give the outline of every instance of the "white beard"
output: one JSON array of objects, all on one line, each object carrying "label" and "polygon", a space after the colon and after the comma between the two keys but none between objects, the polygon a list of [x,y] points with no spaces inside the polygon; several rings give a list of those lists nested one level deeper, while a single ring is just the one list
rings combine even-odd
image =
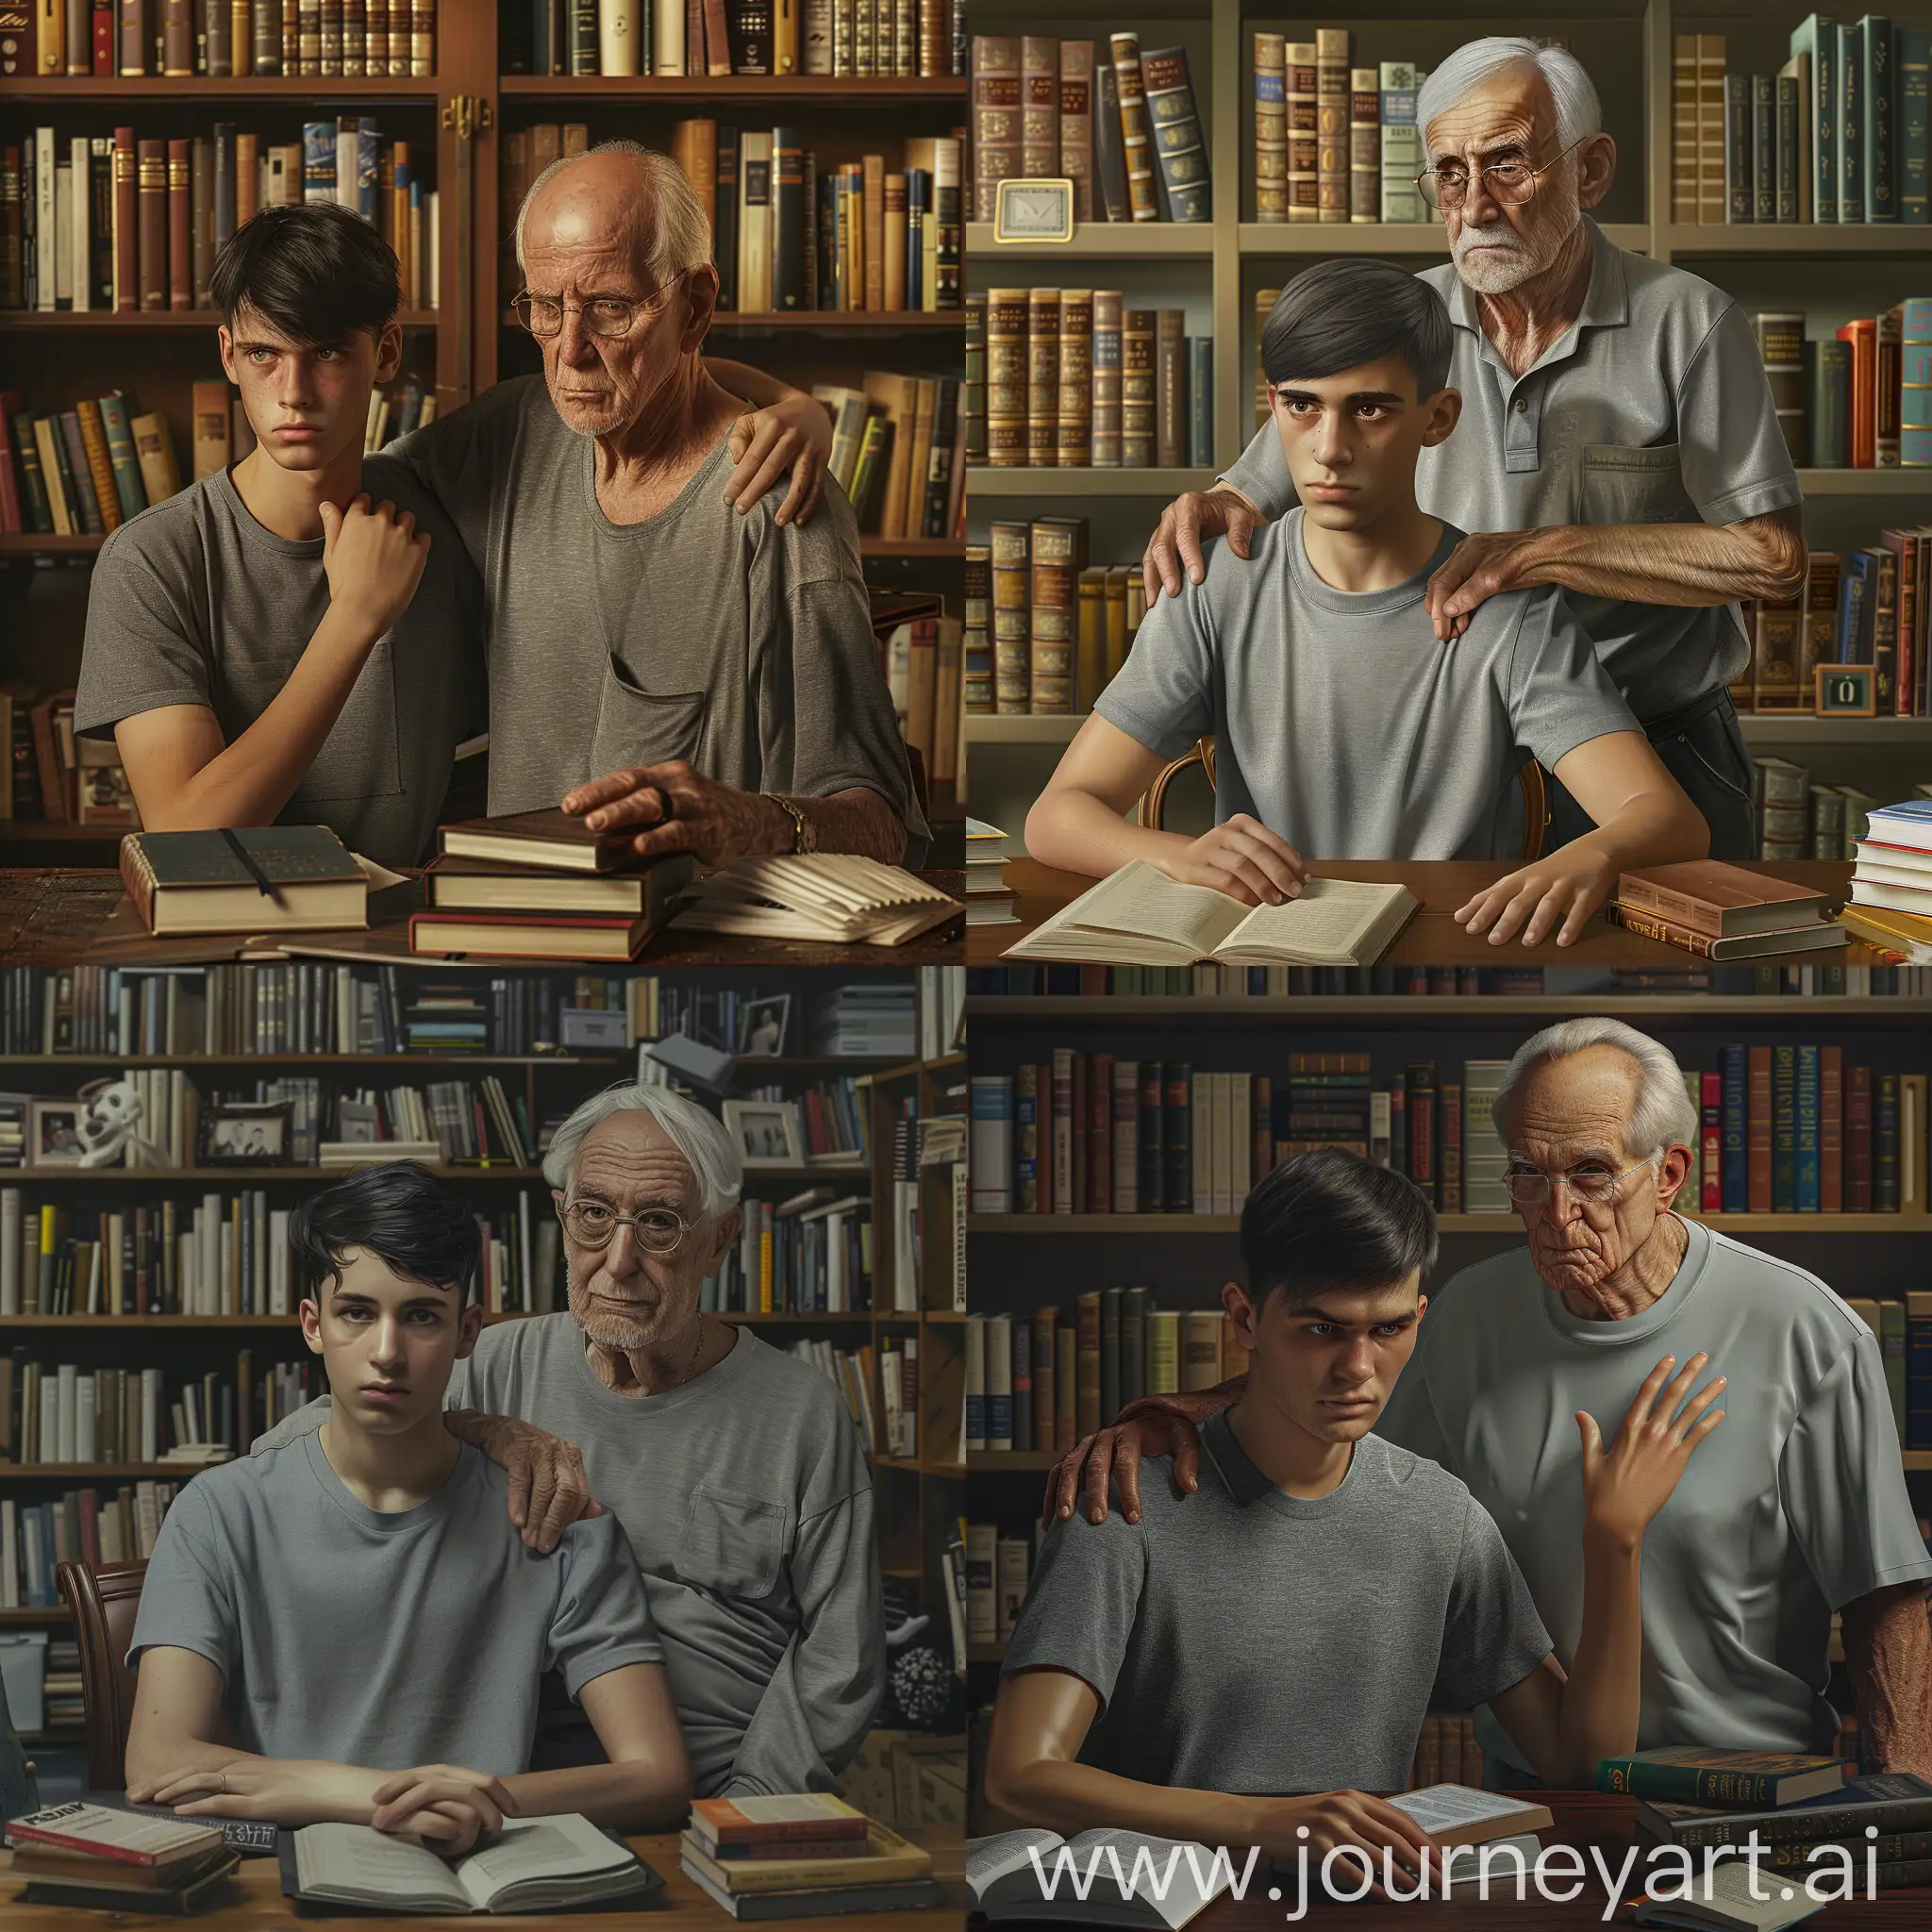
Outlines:
[{"label": "white beard", "polygon": [[1543,249],[1531,248],[1503,217],[1481,230],[1463,226],[1452,246],[1452,257],[1458,277],[1478,294],[1498,295],[1509,292],[1550,267],[1569,241],[1581,213],[1573,209],[1573,220]]}]

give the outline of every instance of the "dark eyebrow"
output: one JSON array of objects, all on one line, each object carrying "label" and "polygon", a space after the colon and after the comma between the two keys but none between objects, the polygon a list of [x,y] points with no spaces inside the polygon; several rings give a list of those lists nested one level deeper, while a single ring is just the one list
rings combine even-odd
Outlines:
[{"label": "dark eyebrow", "polygon": [[1412,1321],[1416,1318],[1413,1307],[1391,1316],[1380,1317],[1366,1323],[1353,1323],[1316,1305],[1307,1305],[1295,1312],[1306,1319],[1320,1321],[1338,1327],[1393,1325]]},{"label": "dark eyebrow", "polygon": [[[441,1310],[449,1306],[445,1296],[455,1291],[450,1289],[438,1293],[413,1296],[403,1304],[403,1311],[420,1307]],[[378,1306],[374,1296],[338,1287],[331,1294],[333,1303],[373,1307]]]},{"label": "dark eyebrow", "polygon": [[[1405,399],[1394,392],[1383,391],[1357,391],[1344,398],[1344,407],[1357,407],[1364,404],[1373,404],[1380,406],[1401,406]],[[1322,399],[1312,391],[1277,385],[1276,395],[1291,402],[1306,402],[1319,405]]]}]

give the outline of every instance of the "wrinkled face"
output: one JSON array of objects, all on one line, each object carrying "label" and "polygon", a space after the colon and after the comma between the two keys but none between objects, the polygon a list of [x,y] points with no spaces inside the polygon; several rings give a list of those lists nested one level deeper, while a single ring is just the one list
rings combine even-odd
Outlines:
[{"label": "wrinkled face", "polygon": [[[1576,158],[1556,160],[1560,149],[1555,104],[1546,82],[1535,66],[1525,63],[1494,74],[1466,98],[1433,120],[1426,130],[1428,166],[1457,166],[1469,175],[1469,192],[1460,207],[1442,214],[1452,257],[1461,279],[1478,293],[1502,294],[1548,269],[1580,221]],[[1483,168],[1505,161],[1546,169],[1535,178],[1531,199],[1514,206],[1499,205],[1480,179]]]},{"label": "wrinkled face", "polygon": [[360,450],[366,435],[370,394],[375,384],[393,378],[401,361],[400,327],[392,322],[379,339],[358,329],[340,347],[322,348],[295,342],[245,305],[219,333],[224,368],[238,387],[259,449],[279,468],[297,474],[325,470],[347,452]]},{"label": "wrinkled face", "polygon": [[[1593,1046],[1581,1053],[1542,1062],[1523,1081],[1512,1103],[1514,1118],[1508,1142],[1510,1157],[1553,1177],[1548,1197],[1540,1203],[1518,1203],[1537,1274],[1553,1291],[1593,1299],[1595,1291],[1647,1241],[1686,1174],[1686,1150],[1674,1150],[1657,1165],[1644,1164],[1628,1143],[1629,1122],[1638,1094],[1638,1069],[1629,1057],[1610,1046]],[[1605,1199],[1586,1199],[1557,1175],[1624,1174]]]},{"label": "wrinkled face", "polygon": [[685,1158],[647,1112],[634,1109],[614,1115],[591,1130],[580,1146],[567,1201],[595,1203],[620,1216],[667,1211],[691,1226],[670,1254],[647,1253],[629,1225],[619,1225],[604,1248],[580,1243],[564,1228],[570,1309],[591,1342],[618,1353],[652,1349],[685,1328],[697,1309],[702,1280],[713,1270],[736,1230],[737,1213],[708,1222],[699,1218],[699,1184]]}]

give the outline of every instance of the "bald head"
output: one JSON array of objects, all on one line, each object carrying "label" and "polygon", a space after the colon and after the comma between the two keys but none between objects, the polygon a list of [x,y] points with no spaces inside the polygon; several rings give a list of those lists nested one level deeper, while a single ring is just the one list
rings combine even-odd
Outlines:
[{"label": "bald head", "polygon": [[558,256],[610,266],[622,263],[646,287],[658,287],[711,258],[709,222],[684,175],[668,156],[630,142],[613,142],[550,164],[531,186],[519,211],[515,230],[517,259],[527,275],[532,255]]}]

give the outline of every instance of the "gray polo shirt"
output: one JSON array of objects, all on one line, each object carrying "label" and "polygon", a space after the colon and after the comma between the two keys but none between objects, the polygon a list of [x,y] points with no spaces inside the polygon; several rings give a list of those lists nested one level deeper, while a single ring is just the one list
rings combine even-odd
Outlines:
[{"label": "gray polo shirt", "polygon": [[908,824],[908,865],[921,863],[927,836],[874,638],[852,508],[833,486],[808,525],[776,525],[782,484],[743,515],[721,500],[733,465],[723,440],[666,509],[640,524],[618,525],[605,515],[595,495],[595,443],[560,421],[541,376],[511,379],[389,447],[441,499],[483,578],[490,637],[490,811],[500,814],[553,807],[574,787],[617,768],[686,758],[711,778],[750,791],[816,797],[860,786],[881,793]]},{"label": "gray polo shirt", "polygon": [[[1524,1246],[1462,1270],[1435,1299],[1378,1428],[1461,1478],[1498,1524],[1566,1662],[1573,1657],[1582,1612],[1580,1444],[1574,1412],[1591,1412],[1607,1442],[1657,1359],[1709,1352],[1707,1375],[1725,1374],[1724,1419],[1696,1451],[1643,1541],[1641,1749],[1693,1743],[1724,1749],[1829,1753],[1836,1748],[1837,1720],[1827,1701],[1830,1613],[1879,1587],[1932,1576],[1932,1559],[1913,1520],[1879,1347],[1866,1324],[1815,1275],[1691,1222],[1679,1273],[1657,1304],[1623,1322],[1579,1321],[1537,1277]],[[1523,1761],[1486,1711],[1477,1723],[1485,1747]]]},{"label": "gray polo shirt", "polygon": [[1605,734],[1638,729],[1558,590],[1523,591],[1487,600],[1459,639],[1438,641],[1424,601],[1428,576],[1451,553],[1462,533],[1445,525],[1436,553],[1411,579],[1388,590],[1350,594],[1324,584],[1307,561],[1300,508],[1260,530],[1245,563],[1221,542],[1210,547],[1207,578],[1149,608],[1125,664],[1095,702],[1100,715],[1163,758],[1177,757],[1206,731],[1217,733],[1215,804],[1220,822],[1247,811],[1308,856],[1323,858],[1513,858],[1521,846],[1517,766],[1530,754],[1550,769],[1577,745]]},{"label": "gray polo shirt", "polygon": [[[108,738],[123,718],[170,706],[207,706],[232,744],[282,690],[330,607],[322,540],[285,540],[256,522],[225,469],[200,480],[124,525],[105,541],[92,575],[75,724],[82,735]],[[391,500],[431,536],[430,551],[413,601],[370,655],[331,730],[277,822],[329,824],[352,850],[389,865],[417,865],[426,857],[450,778],[455,748],[484,722],[481,591],[476,574],[437,500],[400,464],[375,456],[364,461],[360,486],[374,501]]]},{"label": "gray polo shirt", "polygon": [[128,1663],[151,1647],[181,1647],[207,1657],[223,1673],[225,1707],[240,1748],[275,1758],[318,1758],[387,1771],[442,1761],[506,1776],[527,1769],[537,1725],[539,1683],[544,1670],[560,1668],[573,1699],[594,1678],[624,1666],[664,1660],[636,1567],[618,1523],[597,1519],[574,1524],[549,1556],[527,1550],[508,1519],[506,1475],[469,1446],[436,1496],[404,1512],[372,1510],[341,1482],[312,1428],[277,1447],[200,1474],[169,1508],[145,1578]]},{"label": "gray polo shirt", "polygon": [[[1482,332],[1476,298],[1447,262],[1421,273],[1446,301],[1455,329],[1449,384],[1462,393],[1462,417],[1448,441],[1420,454],[1416,491],[1422,508],[1471,533],[1576,525],[1696,523],[1725,525],[1802,503],[1802,490],[1782,435],[1748,314],[1728,294],[1695,275],[1618,248],[1585,216],[1595,247],[1591,284],[1579,320],[1519,378]],[[1697,608],[1572,595],[1573,610],[1640,719],[1653,721],[1733,680],[1750,660],[1750,643],[1735,603]],[[1267,515],[1277,516],[1296,500],[1275,429],[1265,423],[1225,477]]]},{"label": "gray polo shirt", "polygon": [[1422,1723],[1432,1703],[1464,1710],[1524,1680],[1550,1652],[1549,1639],[1496,1526],[1461,1481],[1372,1433],[1357,1443],[1342,1483],[1324,1498],[1292,1498],[1272,1484],[1241,1449],[1223,1414],[1203,1424],[1199,1491],[1176,1500],[1168,1457],[1151,1458],[1141,1473],[1142,1521],[1129,1524],[1114,1501],[1101,1525],[1078,1514],[1050,1529],[1004,1662],[1004,1673],[1049,1667],[1082,1678],[1103,1704],[1080,1752],[1082,1761],[1142,1782],[1247,1794],[1405,1789]]}]

